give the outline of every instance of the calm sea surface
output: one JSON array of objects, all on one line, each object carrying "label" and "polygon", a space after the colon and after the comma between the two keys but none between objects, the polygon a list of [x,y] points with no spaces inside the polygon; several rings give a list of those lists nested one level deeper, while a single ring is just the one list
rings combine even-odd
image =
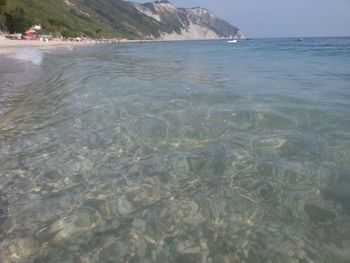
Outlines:
[{"label": "calm sea surface", "polygon": [[240,41],[236,44],[229,44],[224,41],[183,42],[107,45],[43,52],[29,49],[19,50],[14,58],[0,57],[0,263],[48,262],[81,263],[118,262],[182,262],[203,263],[264,262],[289,263],[350,262],[350,38],[308,38],[301,42],[291,39],[275,39]]}]

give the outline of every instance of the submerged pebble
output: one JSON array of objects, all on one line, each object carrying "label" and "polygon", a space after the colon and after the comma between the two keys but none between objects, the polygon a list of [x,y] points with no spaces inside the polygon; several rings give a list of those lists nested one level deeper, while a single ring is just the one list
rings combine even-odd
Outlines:
[{"label": "submerged pebble", "polygon": [[18,238],[18,239],[7,241],[9,242],[3,243],[2,242],[1,249],[1,262],[6,263],[17,263],[28,262],[30,257],[36,253],[37,253],[38,249],[38,244],[33,239],[29,238]]}]

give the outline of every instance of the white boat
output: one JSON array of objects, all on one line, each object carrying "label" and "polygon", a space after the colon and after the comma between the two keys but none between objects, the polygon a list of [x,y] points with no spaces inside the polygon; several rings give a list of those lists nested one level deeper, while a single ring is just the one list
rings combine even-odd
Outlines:
[{"label": "white boat", "polygon": [[227,43],[237,43],[237,40],[235,39],[231,40],[228,40]]}]

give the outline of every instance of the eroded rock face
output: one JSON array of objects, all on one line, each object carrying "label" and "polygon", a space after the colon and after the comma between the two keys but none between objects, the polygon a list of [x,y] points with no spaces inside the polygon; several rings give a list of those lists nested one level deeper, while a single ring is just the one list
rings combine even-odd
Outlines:
[{"label": "eroded rock face", "polygon": [[134,5],[141,13],[167,25],[167,30],[162,32],[162,39],[215,39],[232,37],[239,38],[244,38],[243,34],[239,30],[239,29],[231,25],[227,22],[219,18],[206,9],[197,7],[188,9],[184,8],[178,8],[168,1],[157,1],[154,3],[148,3],[144,4],[134,3]]}]

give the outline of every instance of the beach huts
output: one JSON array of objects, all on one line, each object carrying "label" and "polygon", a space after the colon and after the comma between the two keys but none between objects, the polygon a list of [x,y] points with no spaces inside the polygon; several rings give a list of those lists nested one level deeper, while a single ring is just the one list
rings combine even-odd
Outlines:
[{"label": "beach huts", "polygon": [[41,25],[35,25],[31,26],[24,34],[24,37],[22,37],[26,40],[36,40],[40,39],[39,35],[38,34],[38,30],[39,32],[42,28]]},{"label": "beach huts", "polygon": [[27,40],[37,40],[38,38],[38,36],[37,31],[32,28],[28,29],[24,34],[24,39]]}]

